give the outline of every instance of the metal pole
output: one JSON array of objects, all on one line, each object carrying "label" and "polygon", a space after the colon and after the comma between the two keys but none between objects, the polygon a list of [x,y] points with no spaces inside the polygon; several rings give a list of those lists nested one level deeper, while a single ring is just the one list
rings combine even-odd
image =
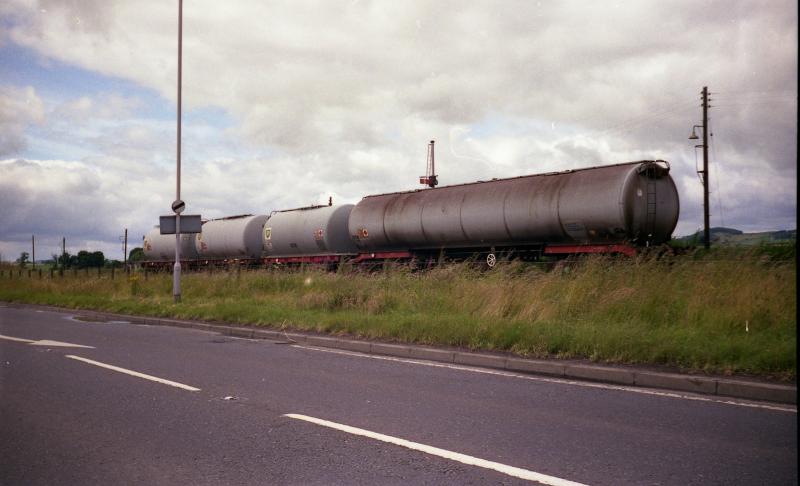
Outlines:
[{"label": "metal pole", "polygon": [[710,249],[710,226],[709,203],[709,181],[708,156],[708,88],[704,86],[702,91],[703,107],[703,175],[704,197],[704,245],[706,249]]},{"label": "metal pole", "polygon": [[[176,200],[180,200],[181,196],[180,192],[181,184],[181,118],[182,94],[181,90],[182,80],[182,5],[183,1],[179,0],[178,45],[178,72],[177,95],[177,166],[176,189]],[[180,255],[180,214],[176,214],[176,237],[175,260],[173,275],[173,294],[175,303],[181,302],[181,295],[180,276],[181,272]]]},{"label": "metal pole", "polygon": [[127,236],[128,232],[126,227],[124,233],[124,245],[123,249],[124,257],[124,268],[128,269],[127,268]]}]

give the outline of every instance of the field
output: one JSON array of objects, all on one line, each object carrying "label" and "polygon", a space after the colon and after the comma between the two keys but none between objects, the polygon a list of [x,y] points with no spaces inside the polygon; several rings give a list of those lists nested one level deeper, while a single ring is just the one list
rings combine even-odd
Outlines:
[{"label": "field", "polygon": [[695,372],[754,375],[783,380],[796,380],[796,259],[794,246],[765,250],[722,250],[661,259],[642,257],[631,259],[590,258],[548,267],[506,263],[486,273],[468,264],[448,265],[420,273],[401,267],[370,273],[346,268],[332,274],[313,269],[289,270],[220,271],[183,274],[183,303],[172,304],[171,274],[117,273],[113,281],[107,268],[99,278],[96,270],[50,276],[9,276],[8,266],[0,279],[0,300],[183,318],[215,320],[285,329],[306,330],[382,340],[445,345],[506,352],[529,357],[584,358],[599,362],[651,364]]}]

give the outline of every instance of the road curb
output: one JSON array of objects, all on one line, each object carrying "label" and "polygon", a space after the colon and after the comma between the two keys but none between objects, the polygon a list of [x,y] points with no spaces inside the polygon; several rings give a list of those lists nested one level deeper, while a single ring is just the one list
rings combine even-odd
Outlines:
[{"label": "road curb", "polygon": [[188,320],[147,317],[88,310],[79,310],[32,304],[5,303],[10,307],[44,308],[48,310],[107,320],[122,320],[141,325],[156,325],[187,328],[218,333],[229,336],[253,339],[261,339],[401,358],[425,360],[460,365],[505,370],[513,372],[583,380],[636,387],[654,388],[716,396],[790,404],[797,404],[797,386],[746,381],[726,378],[698,376],[642,370],[633,368],[559,362],[552,360],[530,359],[487,353],[448,350],[429,346],[394,344],[317,335],[285,332],[221,323],[210,323]]}]

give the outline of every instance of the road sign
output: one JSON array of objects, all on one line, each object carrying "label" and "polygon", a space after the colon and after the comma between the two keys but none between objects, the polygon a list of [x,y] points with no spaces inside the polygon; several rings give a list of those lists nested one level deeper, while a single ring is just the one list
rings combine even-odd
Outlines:
[{"label": "road sign", "polygon": [[[180,217],[180,234],[201,233],[201,215],[185,215]],[[176,234],[176,215],[170,215],[168,216],[160,216],[160,234]]]},{"label": "road sign", "polygon": [[177,214],[181,214],[184,211],[185,207],[185,202],[179,199],[177,199],[172,203],[171,207],[173,211]]}]

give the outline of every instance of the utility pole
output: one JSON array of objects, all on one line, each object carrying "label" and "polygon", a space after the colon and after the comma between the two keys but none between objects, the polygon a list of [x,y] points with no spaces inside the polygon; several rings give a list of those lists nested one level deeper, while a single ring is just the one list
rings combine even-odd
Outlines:
[{"label": "utility pole", "polygon": [[62,237],[62,271],[65,270],[66,264],[66,260],[65,241],[65,237]]},{"label": "utility pole", "polygon": [[708,97],[708,88],[704,86],[702,91],[703,111],[703,177],[704,199],[704,245],[706,249],[710,249],[710,225],[709,202],[709,182],[708,159]]},{"label": "utility pole", "polygon": [[695,128],[702,128],[703,134],[703,143],[699,145],[695,145],[695,152],[697,147],[703,147],[703,167],[702,171],[696,171],[702,175],[701,178],[703,184],[704,198],[704,248],[710,249],[710,224],[709,201],[709,182],[708,159],[708,120],[709,96],[708,87],[703,87],[701,94],[703,114],[703,118],[702,125],[694,125],[692,129],[692,133],[689,140],[697,140],[698,138],[695,132]]},{"label": "utility pole", "polygon": [[32,255],[31,259],[32,261],[33,269],[35,269],[35,264],[36,266],[35,259],[35,235],[32,235],[31,241],[32,245]]},{"label": "utility pole", "polygon": [[127,228],[125,228],[124,233],[124,242],[123,246],[124,260],[124,266],[127,270],[127,257],[128,259],[127,252],[127,236],[128,232]]}]

